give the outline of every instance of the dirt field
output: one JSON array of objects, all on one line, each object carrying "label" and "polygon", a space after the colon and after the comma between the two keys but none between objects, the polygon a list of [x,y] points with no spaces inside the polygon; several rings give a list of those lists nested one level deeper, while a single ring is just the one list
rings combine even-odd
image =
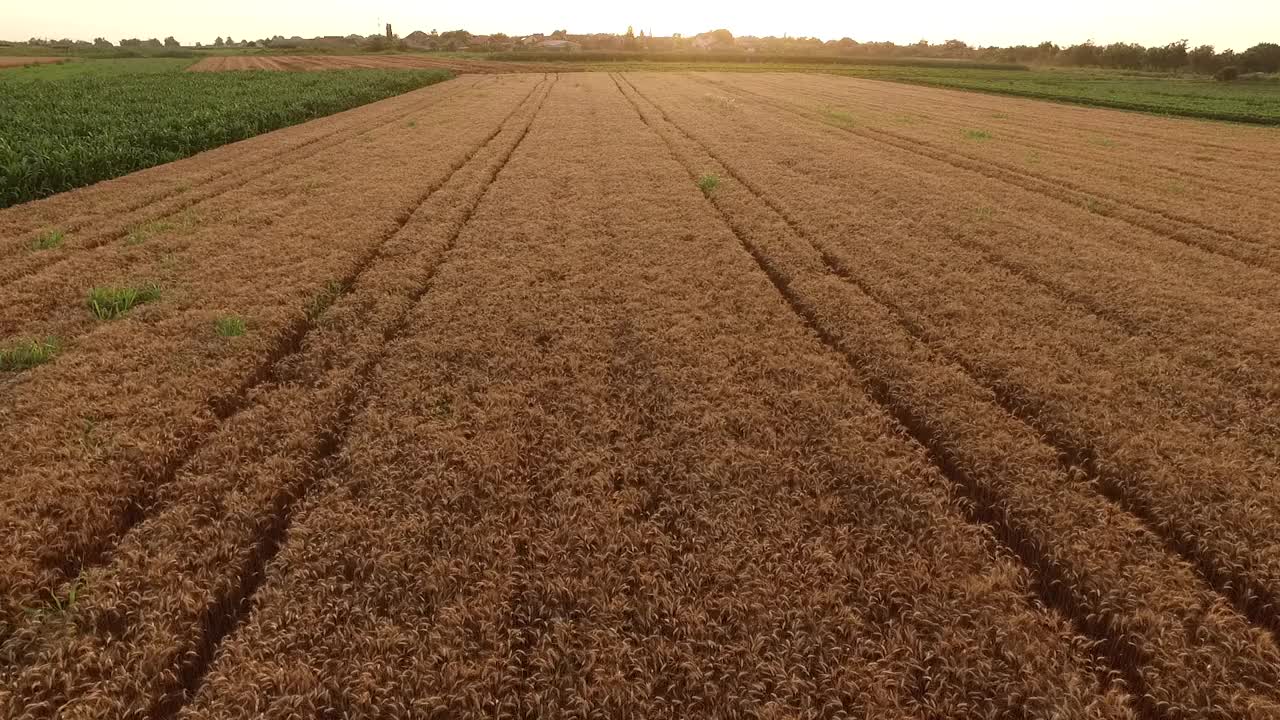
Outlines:
[{"label": "dirt field", "polygon": [[488,62],[479,60],[459,59],[410,54],[398,55],[370,55],[354,56],[324,55],[308,56],[302,55],[240,56],[208,57],[193,64],[188,70],[195,72],[243,70],[306,71],[342,69],[399,69],[412,68],[445,69],[460,73],[500,73],[553,71],[557,69],[545,63]]},{"label": "dirt field", "polygon": [[24,67],[32,65],[49,64],[68,62],[68,58],[62,57],[34,57],[18,56],[8,57],[0,56],[0,69],[15,67]]},{"label": "dirt field", "polygon": [[[0,374],[0,512],[9,550],[0,561],[0,716],[16,718],[485,717],[1272,718],[1280,715],[1280,212],[1275,131],[815,75],[579,74],[473,75],[0,213],[0,339],[58,339],[51,362]],[[105,321],[85,306],[93,287],[155,288],[159,296]],[[245,321],[241,337],[218,331],[228,317]]]}]

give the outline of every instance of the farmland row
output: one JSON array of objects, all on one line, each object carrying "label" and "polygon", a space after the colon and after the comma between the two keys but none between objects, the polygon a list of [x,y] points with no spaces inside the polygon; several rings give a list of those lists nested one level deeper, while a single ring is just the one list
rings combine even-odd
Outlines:
[{"label": "farmland row", "polygon": [[[971,151],[957,151],[891,130],[858,126],[838,117],[828,119],[820,110],[812,109],[760,92],[734,87],[731,91],[812,120],[829,121],[851,134],[886,144],[899,150],[929,158],[968,172],[1041,195],[1104,217],[1113,218],[1132,226],[1206,252],[1212,253],[1273,272],[1280,272],[1280,243],[1264,243],[1237,230],[1217,228],[1175,210],[1132,204],[1097,189],[1095,182],[1087,187],[1083,184],[1044,176],[1011,164],[1004,164]],[[1252,232],[1271,234],[1271,225],[1254,225]]]},{"label": "farmland row", "polygon": [[[125,237],[133,230],[158,223],[251,182],[271,177],[294,164],[347,144],[448,100],[479,82],[469,80],[435,86],[377,103],[373,106],[346,111],[300,126],[296,132],[268,134],[211,150],[196,157],[163,165],[72,193],[24,204],[6,212],[0,220],[0,256],[9,259],[0,275],[0,281],[8,281],[60,261],[74,251],[93,248]],[[60,232],[66,237],[57,248],[32,253],[33,243],[50,231]]]},{"label": "farmland row", "polygon": [[[871,393],[935,456],[957,488],[973,502],[975,518],[990,524],[1035,573],[1041,596],[1074,619],[1081,631],[1100,641],[1105,654],[1130,683],[1143,712],[1153,717],[1265,717],[1277,711],[1277,651],[1272,637],[1251,624],[1198,578],[1191,565],[1168,552],[1165,541],[1148,530],[1140,520],[1097,494],[1092,478],[1062,461],[1056,448],[1043,444],[1038,432],[1001,407],[1000,396],[913,333],[893,307],[864,291],[869,282],[850,282],[833,268],[824,251],[838,245],[829,231],[813,229],[790,218],[794,189],[766,170],[790,149],[777,123],[767,144],[742,131],[742,123],[727,131],[700,109],[697,95],[681,97],[667,83],[656,93],[653,77],[625,78],[619,87],[692,174],[718,171],[725,176],[711,198],[780,290],[832,345],[841,349]],[[742,144],[731,157],[707,138],[739,134]],[[910,258],[909,238],[880,238],[876,240]],[[817,146],[810,151],[816,158],[825,152]]]},{"label": "farmland row", "polygon": [[[545,81],[516,110],[502,129],[437,189],[386,244],[377,258],[325,312],[322,320],[256,395],[245,411],[229,419],[158,492],[152,516],[123,539],[106,564],[86,570],[79,578],[88,590],[76,610],[77,633],[65,633],[66,620],[55,616],[27,627],[8,644],[19,667],[2,682],[15,717],[47,717],[61,711],[83,717],[150,717],[170,714],[194,690],[223,637],[236,627],[238,616],[249,609],[267,563],[279,547],[295,507],[329,465],[360,402],[360,392],[376,366],[386,361],[389,344],[404,330],[409,311],[430,288],[434,276],[476,206],[522,140],[549,92]],[[185,578],[181,594],[167,591],[174,577]]]},{"label": "farmland row", "polygon": [[57,57],[35,57],[22,56],[18,57],[0,57],[0,68],[19,67],[24,67],[29,65],[46,64],[54,64],[67,62],[67,58]]},{"label": "farmland row", "polygon": [[[489,146],[542,78],[524,75],[499,83],[494,93],[469,93],[464,100],[428,113],[437,133],[388,133],[364,148],[349,174],[328,177],[328,191],[313,196],[251,188],[226,194],[226,209],[195,232],[209,241],[191,242],[151,261],[150,270],[180,262],[159,302],[135,309],[124,318],[100,324],[53,364],[30,371],[19,381],[0,388],[4,398],[0,421],[4,460],[17,470],[0,493],[0,521],[11,541],[0,577],[4,621],[14,623],[32,605],[104,553],[118,538],[144,518],[152,496],[220,424],[243,408],[254,387],[271,378],[274,366],[291,356],[323,316],[324,307],[350,288],[421,205],[480,150]],[[230,311],[248,319],[250,331],[244,338],[228,340],[213,333],[214,318]],[[312,172],[304,166],[285,176],[292,188],[306,182]],[[255,228],[243,239],[227,237],[232,228]]]},{"label": "farmland row", "polygon": [[849,368],[794,317],[725,227],[603,75],[585,75],[559,81],[541,116],[481,204],[368,387],[368,408],[355,419],[334,469],[303,501],[247,617],[227,640],[183,719],[340,714],[351,716],[798,716],[911,718],[1060,713],[1076,717],[1131,717],[1122,691],[1102,687],[1063,621],[1026,602],[1025,576],[982,529],[964,520],[942,477],[848,379]]},{"label": "farmland row", "polygon": [[[939,108],[936,96],[918,95],[919,89],[853,81],[837,84],[803,76],[782,81],[772,76],[745,78],[739,83],[773,97],[782,95],[827,113],[830,119],[889,133],[893,137],[925,142],[1063,186],[1070,190],[1104,194],[1126,205],[1138,206],[1202,229],[1208,227],[1257,241],[1266,238],[1274,245],[1280,242],[1275,226],[1275,208],[1267,200],[1280,186],[1280,179],[1254,154],[1236,158],[1194,153],[1184,158],[1165,150],[1175,134],[1170,133],[1163,148],[1136,141],[1126,133],[1110,137],[1078,128],[1054,127],[1055,107],[1043,108],[1033,117],[989,111],[969,112],[950,103]],[[1225,138],[1240,139],[1241,131],[1228,125],[1221,131]]]},{"label": "farmland row", "polygon": [[[1018,280],[984,268],[984,262],[932,233],[897,233],[886,216],[858,217],[846,204],[856,189],[841,190],[842,169],[823,158],[840,157],[818,137],[769,127],[771,151],[756,150],[763,142],[737,117],[731,130],[704,111],[690,111],[689,94],[676,120],[701,132],[700,139],[737,167],[772,189],[795,224],[822,241],[830,262],[894,312],[909,331],[961,366],[993,392],[1008,411],[1030,423],[1068,457],[1096,476],[1104,490],[1146,519],[1202,569],[1208,579],[1264,626],[1280,631],[1280,530],[1272,519],[1280,515],[1276,498],[1275,407],[1264,402],[1234,405],[1213,395],[1233,388],[1208,384],[1132,341],[1112,347],[1089,320],[1038,296],[1035,288],[1020,288]],[[802,178],[776,171],[769,155],[783,156],[798,148],[813,155],[813,171],[846,202],[811,202],[813,186]],[[1203,418],[1212,413],[1235,417],[1235,432],[1225,433]],[[1262,417],[1252,422],[1250,409]]]},{"label": "farmland row", "polygon": [[[833,146],[836,153],[856,152],[863,163],[856,168],[822,157],[823,172],[840,174],[842,185],[856,189],[873,219],[859,225],[869,231],[886,214],[893,226],[948,237],[1002,261],[1005,266],[1054,291],[1058,296],[1136,335],[1151,336],[1164,351],[1254,398],[1275,398],[1280,362],[1274,351],[1280,336],[1270,318],[1280,301],[1271,273],[1249,271],[1231,261],[1213,262],[1209,256],[1193,251],[1180,255],[1170,250],[1178,246],[1118,230],[1107,219],[1028,193],[998,194],[988,183],[961,180],[967,173],[927,159],[905,161],[896,148],[880,146],[814,120],[808,138],[831,145],[833,136],[844,139]],[[719,119],[723,124],[763,127],[789,114],[764,107],[742,106]],[[793,174],[807,174],[815,183],[824,174],[800,162],[801,145],[785,161]],[[812,212],[826,212],[822,203],[835,200],[818,185],[818,194],[801,199]],[[929,202],[905,217],[901,210],[905,198],[929,198]],[[1265,415],[1267,403],[1254,402]]]}]

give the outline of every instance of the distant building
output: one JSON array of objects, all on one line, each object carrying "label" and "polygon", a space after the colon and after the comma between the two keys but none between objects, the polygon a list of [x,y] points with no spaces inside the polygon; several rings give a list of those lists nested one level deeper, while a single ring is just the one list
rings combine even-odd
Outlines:
[{"label": "distant building", "polygon": [[405,42],[412,47],[421,48],[430,48],[434,46],[433,38],[428,34],[420,30],[411,33],[405,38]]},{"label": "distant building", "polygon": [[715,50],[728,49],[734,47],[734,38],[726,32],[722,31],[713,31],[699,34],[692,39],[692,47],[699,50]]},{"label": "distant building", "polygon": [[579,43],[567,40],[544,40],[535,46],[540,49],[567,52],[581,51],[582,47]]}]

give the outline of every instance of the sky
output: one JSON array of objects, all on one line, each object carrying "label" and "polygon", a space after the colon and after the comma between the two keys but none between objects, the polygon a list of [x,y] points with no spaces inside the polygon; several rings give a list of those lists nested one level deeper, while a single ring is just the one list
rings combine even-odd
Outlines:
[{"label": "sky", "polygon": [[714,0],[653,0],[628,4],[583,0],[530,2],[510,0],[435,4],[416,0],[222,0],[211,2],[175,2],[171,0],[49,0],[45,2],[4,1],[8,7],[0,11],[0,39],[24,40],[32,36],[77,39],[174,36],[184,44],[210,43],[218,36],[250,40],[277,35],[298,36],[373,34],[389,21],[401,37],[415,30],[465,29],[479,35],[501,31],[513,35],[567,29],[571,33],[624,32],[628,25],[660,35],[696,33],[724,26],[736,35],[790,35],[837,39],[847,36],[862,42],[889,40],[903,45],[923,39],[937,43],[954,38],[976,45],[1036,44],[1047,39],[1065,45],[1092,39],[1099,44],[1120,41],[1157,45],[1185,38],[1193,45],[1210,44],[1239,51],[1261,42],[1280,42],[1280,0],[1072,0],[1050,3],[1022,0],[878,2],[793,0],[765,4]]}]

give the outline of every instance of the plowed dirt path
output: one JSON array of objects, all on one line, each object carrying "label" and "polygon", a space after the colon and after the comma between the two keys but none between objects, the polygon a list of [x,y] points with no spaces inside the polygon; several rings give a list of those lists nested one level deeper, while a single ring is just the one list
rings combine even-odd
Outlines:
[{"label": "plowed dirt path", "polygon": [[0,57],[0,69],[14,67],[23,67],[31,65],[60,63],[69,61],[67,58],[55,57],[35,57],[17,56],[15,57]]},{"label": "plowed dirt path", "polygon": [[[1275,718],[1280,712],[1280,306],[1274,130],[1164,119],[825,76],[644,73],[470,76],[0,214],[0,345],[56,336],[59,352],[45,365],[0,374],[0,520],[8,546],[0,565],[0,716],[18,718],[482,717]],[[87,312],[86,293],[101,285],[160,288],[160,298],[105,322]],[[66,233],[60,248],[34,250],[31,241],[55,227]],[[227,316],[246,321],[239,338],[215,331]]]},{"label": "plowed dirt path", "polygon": [[308,71],[340,69],[445,69],[459,73],[498,73],[554,71],[555,67],[546,63],[518,63],[449,58],[416,54],[398,55],[282,55],[206,57],[187,69],[193,72],[210,72],[236,70]]}]

